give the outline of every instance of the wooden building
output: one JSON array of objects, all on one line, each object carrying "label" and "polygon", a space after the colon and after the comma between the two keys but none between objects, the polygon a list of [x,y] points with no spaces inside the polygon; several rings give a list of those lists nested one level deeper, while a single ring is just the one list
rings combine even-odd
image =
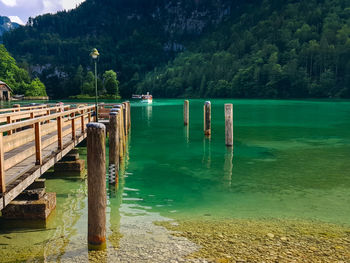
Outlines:
[{"label": "wooden building", "polygon": [[12,89],[4,82],[0,81],[0,100],[5,100],[7,101],[11,99],[11,95]]}]

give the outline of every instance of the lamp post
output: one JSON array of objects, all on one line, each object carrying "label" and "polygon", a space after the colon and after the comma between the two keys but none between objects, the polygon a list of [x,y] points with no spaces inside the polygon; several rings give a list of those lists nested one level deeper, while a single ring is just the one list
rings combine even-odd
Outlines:
[{"label": "lamp post", "polygon": [[98,99],[97,82],[97,60],[100,54],[96,48],[94,48],[90,54],[95,63],[95,104],[96,118],[96,122],[98,122]]}]

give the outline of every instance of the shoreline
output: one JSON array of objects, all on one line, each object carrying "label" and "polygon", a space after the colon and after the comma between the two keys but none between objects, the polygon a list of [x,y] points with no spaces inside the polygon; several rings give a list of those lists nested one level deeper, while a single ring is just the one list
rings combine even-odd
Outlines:
[{"label": "shoreline", "polygon": [[175,236],[184,237],[193,242],[202,248],[188,256],[188,259],[202,259],[204,258],[210,262],[337,262],[341,263],[350,262],[350,226],[342,226],[314,221],[284,220],[276,219],[270,219],[266,220],[260,219],[225,219],[221,220],[215,219],[196,219],[192,220],[180,220],[172,222],[156,222],[156,224],[167,228]]}]

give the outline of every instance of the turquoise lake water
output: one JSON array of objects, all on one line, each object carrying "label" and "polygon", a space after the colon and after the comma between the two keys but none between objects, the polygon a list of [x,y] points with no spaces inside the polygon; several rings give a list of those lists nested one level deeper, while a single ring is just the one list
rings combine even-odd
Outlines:
[{"label": "turquoise lake water", "polygon": [[[151,105],[135,102],[131,103],[132,124],[126,159],[122,168],[121,182],[118,189],[108,188],[108,232],[111,236],[123,229],[125,236],[132,227],[129,223],[146,218],[151,222],[161,219],[188,219],[203,218],[210,219],[241,218],[256,219],[260,218],[314,220],[350,226],[350,101],[290,101],[268,100],[212,100],[212,136],[205,139],[203,131],[203,100],[190,100],[190,127],[183,127],[183,100],[155,100]],[[0,255],[7,262],[26,259],[33,262],[42,261],[47,253],[52,261],[86,252],[87,212],[87,191],[86,178],[56,178],[49,173],[47,177],[47,191],[57,193],[57,208],[45,228],[29,227],[20,222],[9,228],[7,223],[0,222]],[[224,103],[234,103],[234,149],[225,147],[224,120]],[[86,149],[80,148],[81,157],[86,158]],[[75,247],[74,252],[68,252],[68,247]],[[13,251],[17,251],[18,255],[13,255]]]}]

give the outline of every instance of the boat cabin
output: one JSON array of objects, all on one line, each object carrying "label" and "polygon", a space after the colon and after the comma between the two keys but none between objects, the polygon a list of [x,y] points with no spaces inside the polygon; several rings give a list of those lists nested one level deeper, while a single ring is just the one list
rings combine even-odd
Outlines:
[{"label": "boat cabin", "polygon": [[11,95],[12,89],[4,82],[0,81],[0,100],[4,100],[9,101],[11,99]]}]

